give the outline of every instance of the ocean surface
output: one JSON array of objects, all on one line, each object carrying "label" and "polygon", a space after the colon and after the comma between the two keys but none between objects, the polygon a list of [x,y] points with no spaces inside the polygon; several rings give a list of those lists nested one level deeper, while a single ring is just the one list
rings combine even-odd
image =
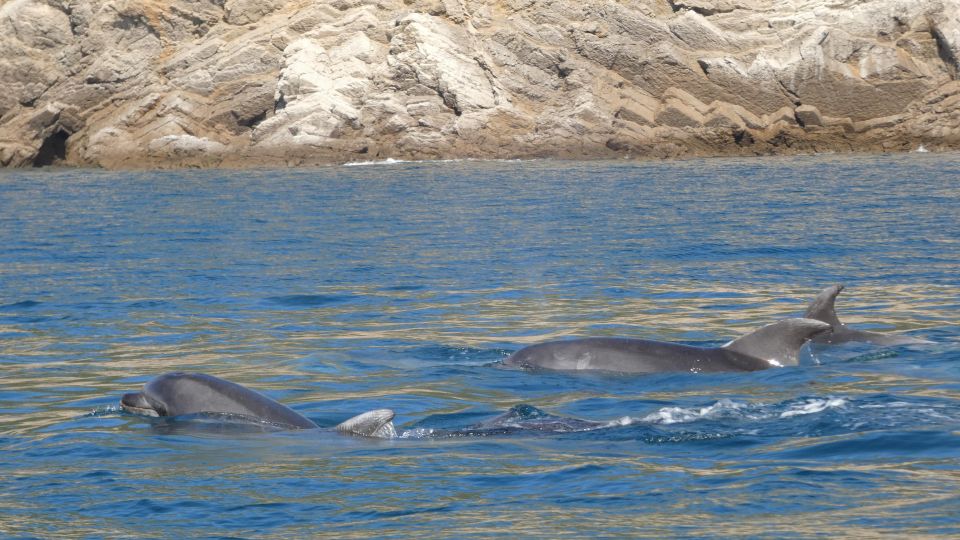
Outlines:
[{"label": "ocean surface", "polygon": [[[634,162],[502,162],[376,163],[308,170],[192,171],[3,170],[0,177],[0,536],[7,538],[614,537],[958,537],[960,521],[960,154],[924,154]],[[751,373],[626,375],[522,371],[500,365],[505,356],[528,344],[577,336],[625,336],[715,347],[776,319],[801,315],[817,291],[838,282],[847,286],[837,303],[841,319],[853,327],[925,338],[933,344],[884,348],[863,344],[804,350],[801,365]],[[121,412],[117,400],[155,376],[172,370],[204,371],[260,390],[327,428],[368,409],[395,409],[396,438],[367,440],[325,430],[273,431],[229,423],[151,420]]]}]

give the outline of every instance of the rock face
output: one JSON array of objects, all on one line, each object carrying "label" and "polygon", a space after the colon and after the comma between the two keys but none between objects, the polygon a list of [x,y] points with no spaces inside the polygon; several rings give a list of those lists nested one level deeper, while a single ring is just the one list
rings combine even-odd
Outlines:
[{"label": "rock face", "polygon": [[960,147],[960,5],[954,0],[543,0],[332,0],[9,0],[0,7],[0,166],[61,164],[118,167],[296,165],[383,159],[725,155]]}]

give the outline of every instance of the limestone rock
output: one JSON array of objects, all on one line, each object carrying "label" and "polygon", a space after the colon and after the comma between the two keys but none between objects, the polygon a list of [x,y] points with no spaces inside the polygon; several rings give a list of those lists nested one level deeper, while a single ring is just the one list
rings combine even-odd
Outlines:
[{"label": "limestone rock", "polygon": [[393,79],[401,84],[401,88],[419,84],[436,91],[442,98],[444,103],[459,115],[465,111],[492,108],[498,104],[495,92],[477,52],[472,47],[473,41],[465,31],[449,24],[436,17],[420,14],[411,14],[398,22],[399,30],[393,35],[388,63],[394,70]]},{"label": "limestone rock", "polygon": [[284,0],[227,0],[224,5],[225,13],[224,19],[228,24],[241,25],[254,23],[283,6],[287,2]]},{"label": "limestone rock", "polygon": [[338,0],[329,3],[294,0],[9,0],[0,9],[0,167],[63,163],[106,167],[300,165],[364,159],[466,157],[664,157],[850,150],[960,147],[960,6],[954,0],[651,0],[594,2],[509,0]]},{"label": "limestone rock", "polygon": [[816,127],[824,125],[824,121],[818,108],[811,105],[802,105],[796,108],[795,113],[797,119],[800,124],[805,127]]}]

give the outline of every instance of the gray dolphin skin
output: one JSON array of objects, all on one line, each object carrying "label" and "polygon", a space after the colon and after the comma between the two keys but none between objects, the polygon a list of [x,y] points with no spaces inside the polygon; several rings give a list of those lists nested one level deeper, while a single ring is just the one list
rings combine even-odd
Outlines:
[{"label": "gray dolphin skin", "polygon": [[[147,382],[141,392],[123,394],[120,404],[123,409],[133,414],[155,417],[174,417],[198,414],[224,415],[244,420],[270,424],[282,429],[318,429],[315,423],[286,406],[255,391],[238,384],[207,374],[174,372],[159,376]],[[367,412],[347,420],[334,428],[338,432],[362,436],[385,438],[394,433],[392,422],[394,412],[385,408]]]},{"label": "gray dolphin skin", "polygon": [[777,321],[717,348],[705,348],[665,342],[624,338],[589,338],[548,342],[525,347],[506,359],[503,364],[531,368],[584,371],[589,370],[628,373],[650,373],[683,371],[696,372],[752,371],[798,364],[799,349],[811,338],[832,329],[828,323],[811,319],[796,318]]},{"label": "gray dolphin skin", "polygon": [[866,342],[871,344],[888,346],[918,344],[928,344],[933,342],[908,336],[857,330],[850,328],[839,320],[835,310],[835,302],[838,295],[845,288],[840,283],[823,289],[809,305],[804,317],[822,321],[831,325],[833,331],[817,335],[812,341],[819,344],[839,344],[849,342]]}]

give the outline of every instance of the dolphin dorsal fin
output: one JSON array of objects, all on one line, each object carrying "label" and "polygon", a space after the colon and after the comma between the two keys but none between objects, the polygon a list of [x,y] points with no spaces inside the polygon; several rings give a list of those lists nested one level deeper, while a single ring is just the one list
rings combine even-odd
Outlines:
[{"label": "dolphin dorsal fin", "polygon": [[835,301],[840,292],[844,289],[844,285],[838,284],[823,289],[810,303],[804,316],[805,318],[818,320],[830,324],[837,329],[842,325],[835,311]]},{"label": "dolphin dorsal fin", "polygon": [[797,365],[799,361],[798,354],[804,343],[814,336],[831,329],[831,325],[822,321],[804,318],[793,318],[779,321],[762,327],[723,346],[725,349],[751,357],[766,360],[773,365]]},{"label": "dolphin dorsal fin", "polygon": [[395,415],[394,411],[387,409],[377,409],[360,414],[351,418],[336,426],[335,430],[339,432],[362,436],[380,438],[391,438],[397,435],[392,422]]}]

